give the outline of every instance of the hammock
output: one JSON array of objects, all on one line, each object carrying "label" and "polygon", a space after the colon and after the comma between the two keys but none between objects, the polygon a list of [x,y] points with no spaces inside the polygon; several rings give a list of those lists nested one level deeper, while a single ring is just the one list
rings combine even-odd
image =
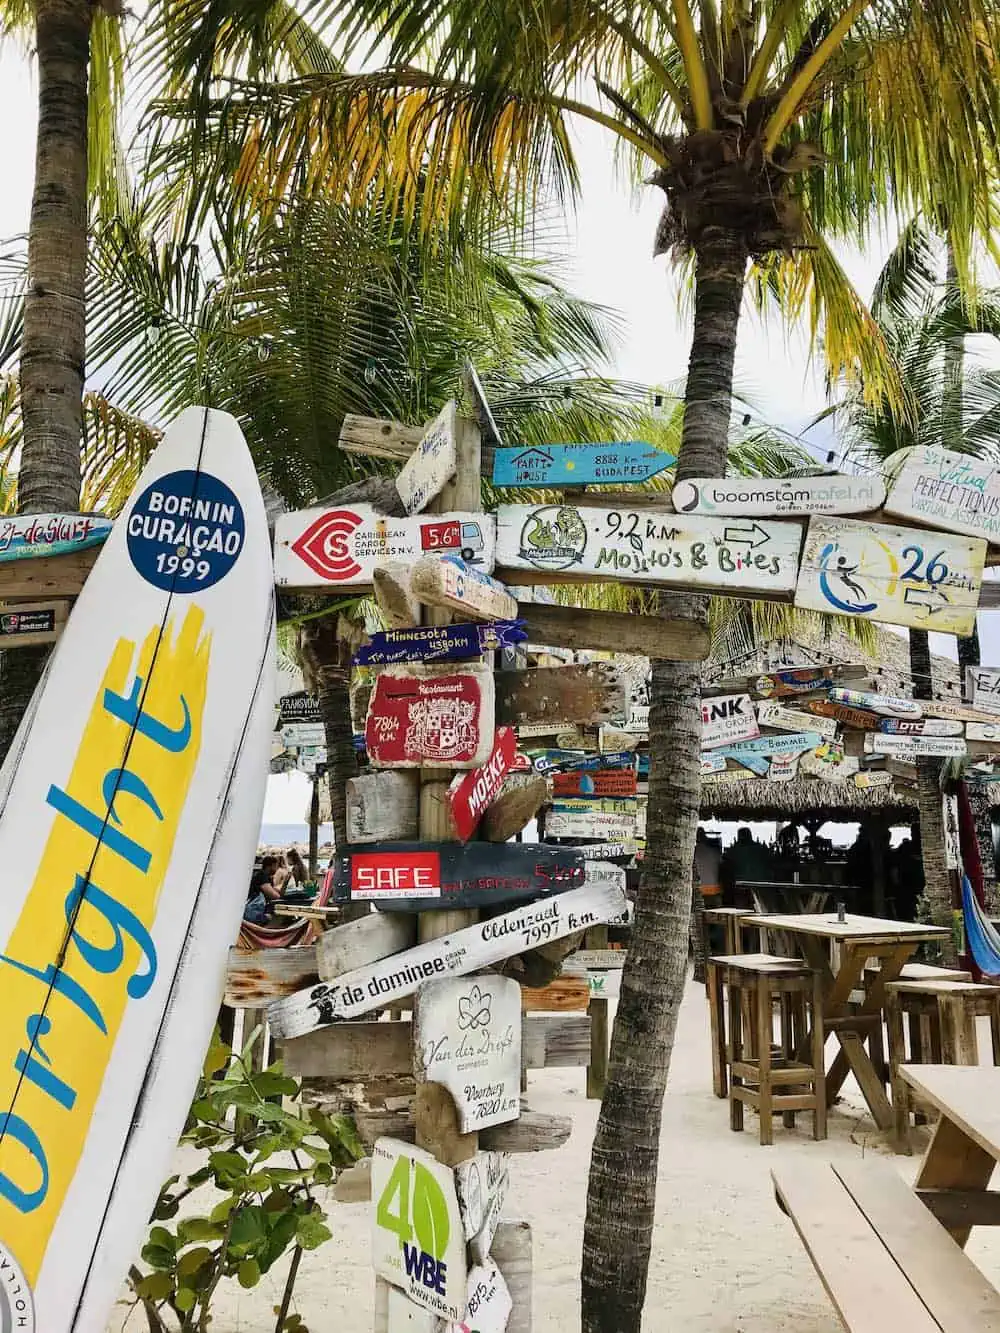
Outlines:
[{"label": "hammock", "polygon": [[962,903],[968,948],[977,966],[985,976],[1000,978],[1000,936],[975,896],[969,877],[963,873],[962,880]]},{"label": "hammock", "polygon": [[[322,931],[322,923],[306,918],[288,920],[288,925],[260,925],[245,921],[241,922],[237,945],[241,950],[250,951],[268,948],[291,947],[311,943]],[[332,876],[325,876],[323,884],[311,906],[327,906],[332,884]]]}]

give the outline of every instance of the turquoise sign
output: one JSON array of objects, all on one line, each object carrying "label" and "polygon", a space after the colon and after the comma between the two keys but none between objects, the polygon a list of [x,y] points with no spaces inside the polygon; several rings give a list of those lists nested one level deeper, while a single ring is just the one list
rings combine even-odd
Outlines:
[{"label": "turquoise sign", "polygon": [[526,446],[519,448],[497,448],[494,453],[493,480],[495,485],[516,487],[577,486],[600,484],[633,484],[647,480],[673,465],[677,457],[646,442],[625,441],[615,443]]},{"label": "turquoise sign", "polygon": [[103,543],[113,529],[111,520],[95,515],[75,514],[40,514],[13,516],[0,519],[0,561],[65,554],[85,549]]}]

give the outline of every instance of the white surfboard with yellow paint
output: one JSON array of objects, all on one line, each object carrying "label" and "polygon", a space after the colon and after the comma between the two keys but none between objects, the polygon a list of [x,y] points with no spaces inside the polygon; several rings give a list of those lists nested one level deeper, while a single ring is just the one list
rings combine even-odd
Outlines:
[{"label": "white surfboard with yellow paint", "polygon": [[55,1333],[102,1333],[171,1162],[218,1010],[228,947],[235,940],[258,836],[272,730],[274,650],[273,576],[265,512],[253,464],[236,421],[224,413],[194,408],[181,413],[148,464],[87,581],[0,778],[0,1328]]}]

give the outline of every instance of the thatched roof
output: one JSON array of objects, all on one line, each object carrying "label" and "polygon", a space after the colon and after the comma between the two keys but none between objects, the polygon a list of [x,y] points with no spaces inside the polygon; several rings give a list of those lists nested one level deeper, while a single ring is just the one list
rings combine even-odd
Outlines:
[{"label": "thatched roof", "polygon": [[703,785],[700,808],[701,818],[786,820],[800,816],[816,816],[835,821],[855,821],[876,811],[898,816],[902,823],[917,817],[916,794],[913,789],[900,787],[860,789],[849,779],[840,783],[833,783],[806,776],[782,783],[753,779]]}]

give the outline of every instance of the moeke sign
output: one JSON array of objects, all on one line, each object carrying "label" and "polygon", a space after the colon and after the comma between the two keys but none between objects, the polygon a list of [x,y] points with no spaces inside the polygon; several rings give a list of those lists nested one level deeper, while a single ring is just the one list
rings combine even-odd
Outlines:
[{"label": "moeke sign", "polygon": [[509,727],[496,728],[493,748],[489,757],[481,767],[456,776],[448,788],[448,800],[458,838],[464,843],[471,837],[488,807],[501,790],[506,775],[510,772],[516,756],[517,738],[515,731]]}]

